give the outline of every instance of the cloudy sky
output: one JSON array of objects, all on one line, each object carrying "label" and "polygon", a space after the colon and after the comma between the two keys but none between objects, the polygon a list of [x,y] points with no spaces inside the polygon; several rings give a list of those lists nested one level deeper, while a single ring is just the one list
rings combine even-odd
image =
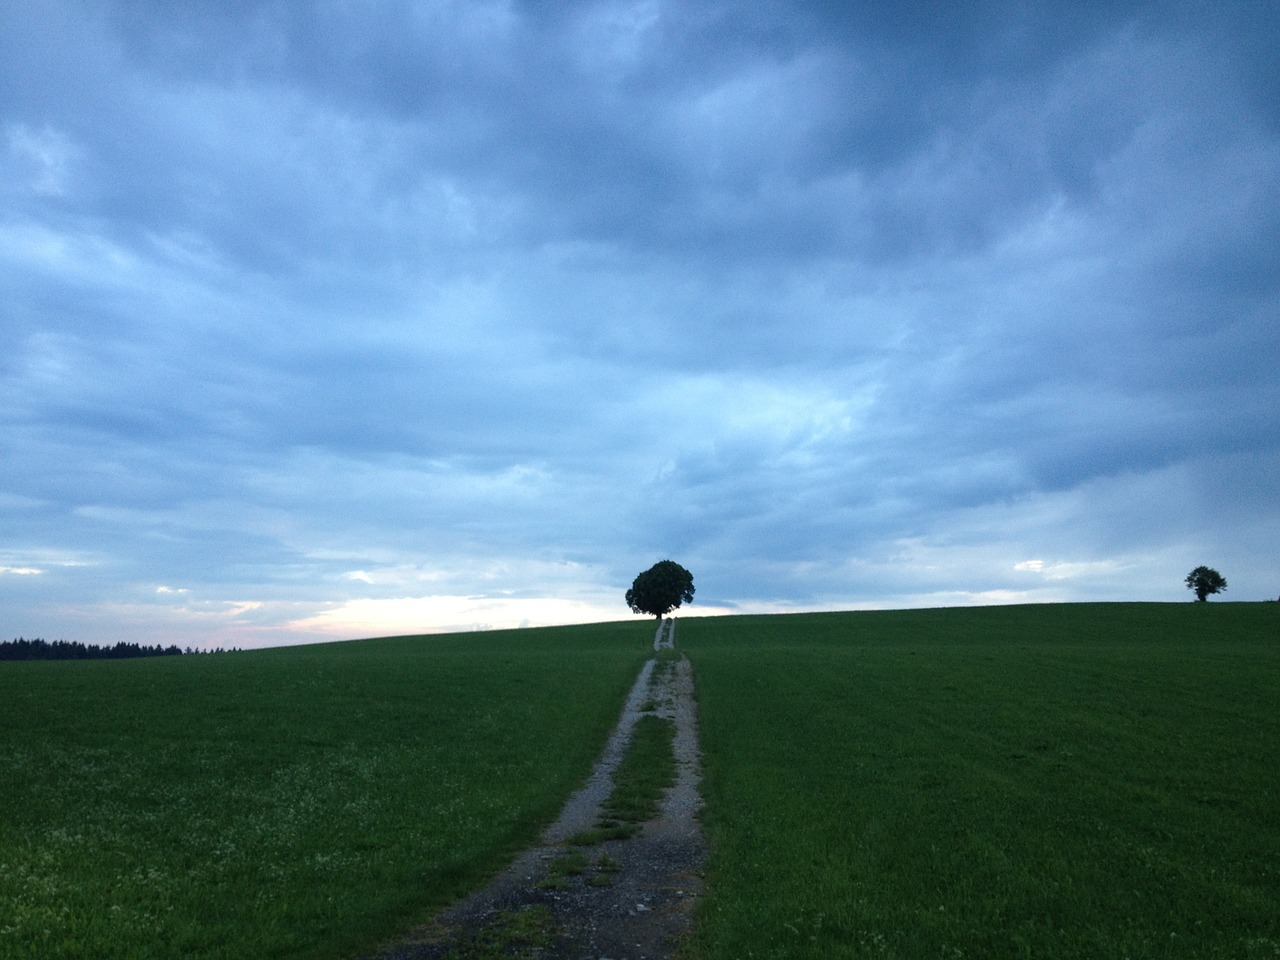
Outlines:
[{"label": "cloudy sky", "polygon": [[623,593],[639,570],[669,556],[695,573],[696,613],[1079,600],[1190,601],[1182,578],[1199,563],[1221,570],[1236,601],[1280,596],[1280,9],[1272,2],[1041,3],[517,2],[37,0],[0,5],[0,637],[248,646],[411,632],[626,618]]}]

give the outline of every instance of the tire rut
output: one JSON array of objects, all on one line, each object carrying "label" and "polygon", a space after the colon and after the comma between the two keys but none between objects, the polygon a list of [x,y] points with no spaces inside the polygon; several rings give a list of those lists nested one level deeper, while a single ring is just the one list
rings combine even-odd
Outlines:
[{"label": "tire rut", "polygon": [[[675,621],[669,618],[659,623],[654,642],[655,657],[645,662],[627,698],[619,720],[585,785],[570,797],[557,820],[544,831],[540,844],[526,851],[482,889],[443,911],[430,923],[375,955],[380,960],[427,960],[512,957],[546,960],[667,960],[692,928],[692,909],[702,891],[706,848],[699,822],[701,774],[692,668],[687,658],[662,653],[674,650]],[[658,813],[633,836],[578,848],[568,845],[568,838],[595,825],[613,786],[613,776],[630,743],[635,724],[647,712],[673,721],[676,783],[666,792]],[[576,850],[586,854],[580,873],[566,875],[563,868]]]}]

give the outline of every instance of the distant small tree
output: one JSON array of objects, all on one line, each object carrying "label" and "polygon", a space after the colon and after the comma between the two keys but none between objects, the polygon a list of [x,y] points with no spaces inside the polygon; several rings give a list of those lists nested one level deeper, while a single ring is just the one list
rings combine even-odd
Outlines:
[{"label": "distant small tree", "polygon": [[1227,587],[1227,582],[1219,572],[1205,566],[1197,566],[1185,579],[1186,586],[1195,593],[1198,602],[1205,602],[1209,595],[1225,591]]},{"label": "distant small tree", "polygon": [[689,571],[671,560],[663,560],[638,575],[624,597],[629,607],[635,613],[650,614],[660,618],[680,606],[682,602],[692,602],[694,594],[693,576]]}]

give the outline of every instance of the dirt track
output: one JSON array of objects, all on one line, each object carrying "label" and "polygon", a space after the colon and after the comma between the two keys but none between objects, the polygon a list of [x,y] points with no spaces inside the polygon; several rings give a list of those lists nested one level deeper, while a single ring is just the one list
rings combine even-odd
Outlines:
[{"label": "dirt track", "polygon": [[[486,887],[441,913],[434,922],[376,955],[383,960],[435,960],[446,957],[521,957],[565,960],[656,960],[669,957],[690,926],[692,907],[700,893],[706,851],[697,816],[700,805],[696,710],[691,666],[687,658],[672,659],[668,656],[647,661],[633,686],[619,720],[586,785],[569,799],[559,818],[544,833],[540,845],[524,852]],[[632,837],[577,849],[564,844],[567,838],[594,825],[612,788],[612,774],[625,753],[636,722],[647,711],[674,721],[677,782],[664,798],[659,815]],[[580,875],[562,876],[556,869],[576,849],[586,854],[588,865]],[[674,648],[675,621],[668,619],[660,623],[654,642],[655,651]]]}]

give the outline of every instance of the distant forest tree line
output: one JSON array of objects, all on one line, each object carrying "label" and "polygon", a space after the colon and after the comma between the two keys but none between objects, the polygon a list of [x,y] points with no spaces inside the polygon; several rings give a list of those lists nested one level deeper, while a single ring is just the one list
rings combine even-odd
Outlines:
[{"label": "distant forest tree line", "polygon": [[51,642],[41,639],[30,639],[18,638],[8,642],[0,642],[0,661],[9,660],[82,660],[123,659],[190,654],[204,652],[227,652],[220,648],[212,651],[200,651],[189,648],[184,650],[175,645],[163,646],[144,646],[137,643],[119,642],[113,646],[104,647],[60,640]]}]

